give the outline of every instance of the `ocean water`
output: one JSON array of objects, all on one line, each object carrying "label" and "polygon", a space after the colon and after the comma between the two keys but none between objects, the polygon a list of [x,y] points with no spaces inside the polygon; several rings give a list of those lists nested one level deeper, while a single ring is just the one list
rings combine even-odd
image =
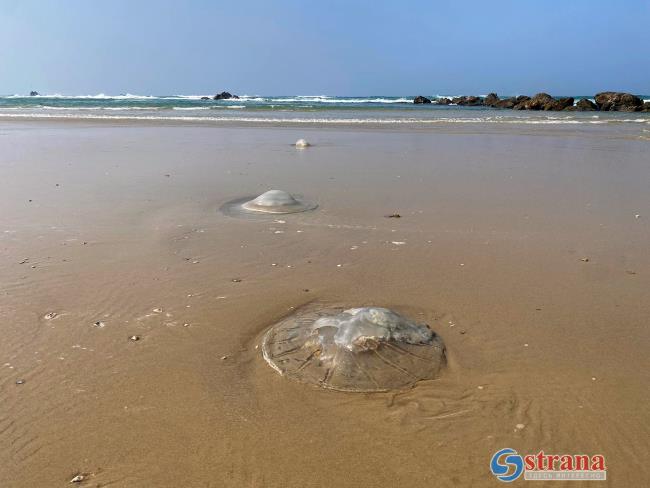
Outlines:
[{"label": "ocean water", "polygon": [[[650,124],[650,113],[601,112],[548,112],[503,110],[484,107],[468,107],[428,105],[413,105],[413,96],[394,97],[382,96],[354,97],[312,96],[242,96],[238,99],[224,100],[201,100],[201,95],[185,95],[155,96],[126,94],[120,95],[83,95],[73,96],[55,94],[34,96],[14,95],[0,96],[0,119],[23,118],[146,120],[165,120],[185,122],[237,122],[295,124],[378,124],[382,125],[401,124],[487,123],[546,124]],[[432,95],[431,99],[441,96],[451,97],[455,95]],[[575,96],[576,101],[590,96]],[[650,100],[650,96],[642,95],[643,100]]]}]

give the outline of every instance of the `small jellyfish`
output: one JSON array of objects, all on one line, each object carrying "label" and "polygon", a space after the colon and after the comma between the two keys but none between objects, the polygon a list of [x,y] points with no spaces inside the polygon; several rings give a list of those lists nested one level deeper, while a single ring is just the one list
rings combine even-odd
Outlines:
[{"label": "small jellyfish", "polygon": [[300,197],[281,190],[270,190],[254,198],[249,197],[228,202],[221,207],[221,211],[227,215],[236,216],[260,214],[286,214],[303,212],[317,208],[316,204],[305,200]]},{"label": "small jellyfish", "polygon": [[262,342],[263,357],[272,368],[282,375],[307,383],[334,390],[356,392],[377,392],[413,386],[417,381],[436,378],[446,363],[445,347],[441,338],[426,325],[416,323],[389,309],[374,307],[365,308],[312,310],[293,315],[272,326],[265,335]]},{"label": "small jellyfish", "polygon": [[302,138],[298,140],[297,140],[295,144],[296,147],[299,148],[305,148],[310,146],[311,144],[306,140]]}]

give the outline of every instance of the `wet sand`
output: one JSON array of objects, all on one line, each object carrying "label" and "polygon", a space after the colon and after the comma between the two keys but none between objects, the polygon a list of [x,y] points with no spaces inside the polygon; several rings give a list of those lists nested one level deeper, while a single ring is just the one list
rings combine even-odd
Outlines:
[{"label": "wet sand", "polygon": [[[494,486],[498,483],[488,470],[492,453],[507,446],[525,452],[605,454],[609,481],[594,486],[644,486],[650,474],[644,463],[650,452],[650,362],[648,358],[650,302],[650,145],[639,129],[465,126],[418,130],[190,126],[49,122],[0,123],[0,487],[62,487],[81,472],[86,486],[137,487],[225,487]],[[266,365],[258,348],[261,333],[278,319],[312,301],[344,306],[387,306],[428,324],[446,341],[449,364],[442,377],[399,393],[359,394],[321,390],[283,378]],[[256,219],[235,219],[217,212],[224,202],[272,188],[298,193],[320,204],[315,212]],[[315,145],[302,151],[290,145],[303,136]]]}]

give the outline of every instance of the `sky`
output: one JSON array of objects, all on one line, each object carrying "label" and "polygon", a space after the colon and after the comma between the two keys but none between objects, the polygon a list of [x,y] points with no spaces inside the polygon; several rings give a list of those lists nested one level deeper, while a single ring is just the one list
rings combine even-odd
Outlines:
[{"label": "sky", "polygon": [[43,93],[80,94],[211,94],[226,90],[237,94],[282,95],[349,95],[484,94],[491,91],[511,95],[546,91],[555,95],[591,94],[609,89],[650,95],[650,0],[545,0],[442,1],[429,0],[242,0],[232,1],[184,0],[0,0],[0,94],[26,93],[33,89]]}]

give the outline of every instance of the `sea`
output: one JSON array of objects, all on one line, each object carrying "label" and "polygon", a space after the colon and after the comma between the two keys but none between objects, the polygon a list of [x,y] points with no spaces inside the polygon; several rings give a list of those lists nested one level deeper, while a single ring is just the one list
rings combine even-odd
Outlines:
[{"label": "sea", "polygon": [[[0,96],[0,119],[55,119],[96,120],[113,119],[117,121],[162,120],[192,123],[226,122],[297,125],[322,124],[421,125],[464,123],[523,124],[637,124],[650,125],[650,112],[561,112],[517,111],[484,107],[463,107],[452,105],[416,105],[412,103],[414,96],[373,96],[343,97],[319,95],[272,96],[244,95],[237,99],[213,100],[211,95],[141,95],[129,94],[109,95],[101,93],[94,95],[74,95],[51,94],[31,96],[17,94]],[[429,95],[432,99],[443,97],[451,98],[456,95]],[[591,96],[573,96],[577,101],[582,98],[592,99]],[[640,95],[646,101],[650,101],[650,95]]]}]

